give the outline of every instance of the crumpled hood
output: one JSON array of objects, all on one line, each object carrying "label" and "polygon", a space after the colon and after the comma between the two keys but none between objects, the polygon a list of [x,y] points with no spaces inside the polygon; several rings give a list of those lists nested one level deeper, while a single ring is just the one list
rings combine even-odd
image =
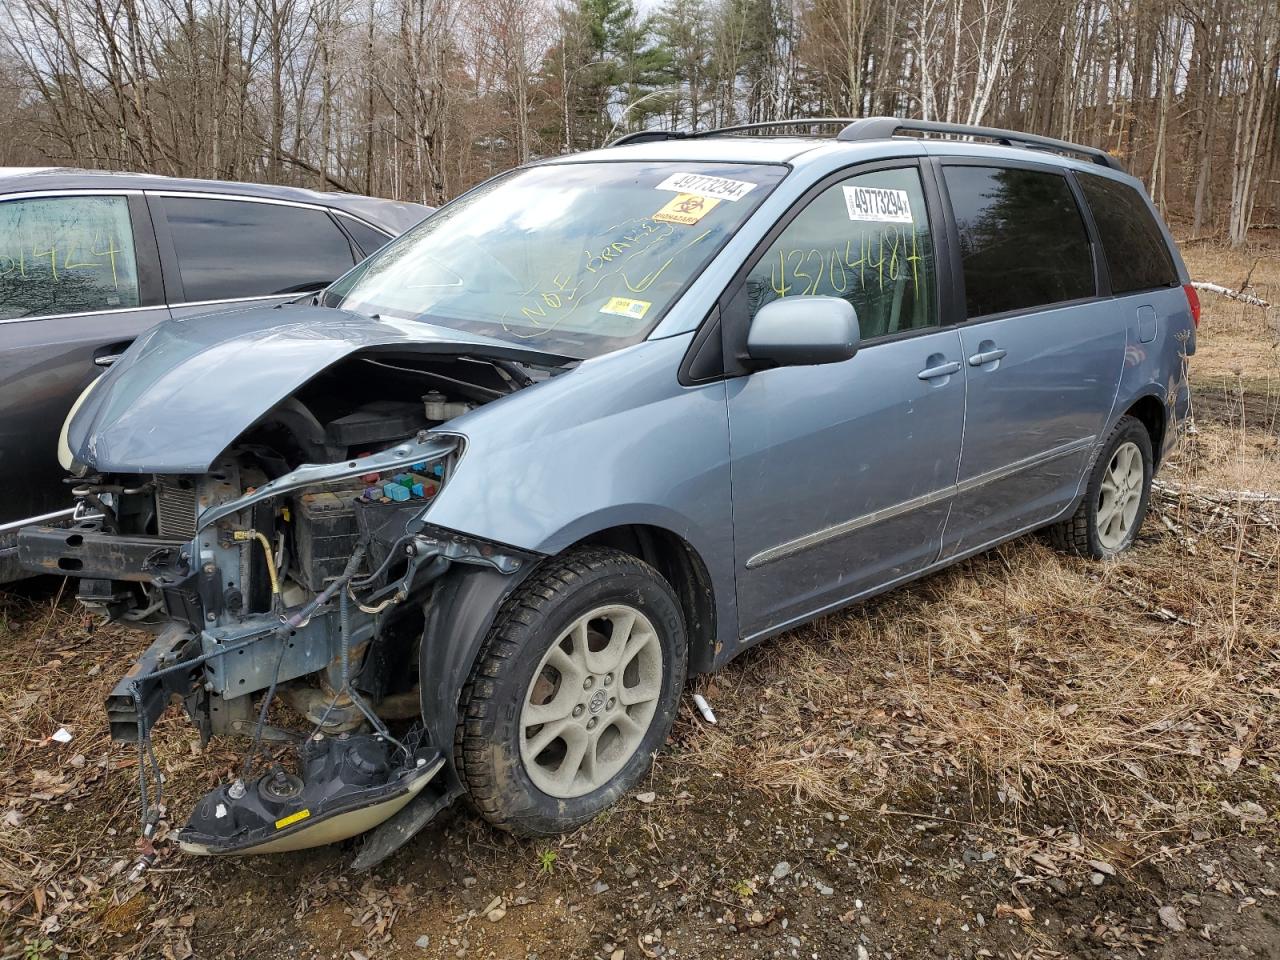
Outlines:
[{"label": "crumpled hood", "polygon": [[249,426],[315,375],[354,352],[376,350],[431,353],[469,353],[503,358],[548,361],[547,354],[484,337],[420,322],[387,318],[377,319],[333,308],[290,305],[279,307],[259,307],[164,322],[141,336],[96,384],[72,416],[66,433],[73,460],[93,471],[108,473],[202,473]]}]

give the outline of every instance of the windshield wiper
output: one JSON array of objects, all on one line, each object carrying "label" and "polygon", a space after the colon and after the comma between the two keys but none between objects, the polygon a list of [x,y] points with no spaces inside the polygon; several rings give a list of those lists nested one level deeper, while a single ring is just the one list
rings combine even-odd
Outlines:
[{"label": "windshield wiper", "polygon": [[504,373],[520,387],[526,387],[532,385],[534,381],[517,362],[493,358],[486,358],[500,373]]}]

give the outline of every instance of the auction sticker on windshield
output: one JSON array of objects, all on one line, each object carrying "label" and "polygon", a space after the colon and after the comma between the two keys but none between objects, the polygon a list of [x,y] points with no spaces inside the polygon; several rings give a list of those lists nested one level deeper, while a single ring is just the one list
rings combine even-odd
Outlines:
[{"label": "auction sticker on windshield", "polygon": [[685,194],[692,194],[703,197],[736,201],[742,198],[755,187],[755,183],[722,177],[691,173],[678,173],[670,176],[655,188]]},{"label": "auction sticker on windshield", "polygon": [[682,193],[678,195],[653,215],[652,219],[656,221],[690,225],[696,224],[721,201],[717,199],[699,196],[695,194]]},{"label": "auction sticker on windshield", "polygon": [[610,298],[600,310],[600,312],[639,320],[643,318],[652,304],[648,301],[614,296]]},{"label": "auction sticker on windshield", "polygon": [[847,186],[843,187],[848,213],[850,220],[909,223],[913,222],[908,194],[905,190],[862,186]]}]

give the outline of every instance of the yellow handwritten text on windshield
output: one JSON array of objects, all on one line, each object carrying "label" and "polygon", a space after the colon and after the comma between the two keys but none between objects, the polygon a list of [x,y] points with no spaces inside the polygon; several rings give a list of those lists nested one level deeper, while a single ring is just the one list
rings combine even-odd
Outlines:
[{"label": "yellow handwritten text on windshield", "polygon": [[[594,303],[604,294],[623,293],[638,294],[649,290],[682,255],[708,237],[712,231],[704,230],[691,236],[667,223],[659,223],[649,217],[618,224],[606,231],[606,242],[583,251],[576,271],[556,273],[549,281],[539,280],[523,293],[519,313],[523,320],[538,329],[532,332],[504,324],[504,328],[514,336],[529,339],[549,333],[561,325],[585,304]],[[615,229],[614,239],[607,239]]]}]

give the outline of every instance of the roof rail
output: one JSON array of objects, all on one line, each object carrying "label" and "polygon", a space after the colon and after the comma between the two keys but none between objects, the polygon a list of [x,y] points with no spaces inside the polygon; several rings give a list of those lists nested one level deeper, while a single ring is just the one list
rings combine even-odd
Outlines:
[{"label": "roof rail", "polygon": [[891,117],[870,117],[852,121],[836,136],[839,141],[852,142],[886,139],[905,132],[916,132],[989,139],[1006,146],[1020,146],[1082,156],[1098,164],[1123,172],[1123,166],[1113,157],[1102,149],[1051,138],[1004,129],[931,121],[902,119]]},{"label": "roof rail", "polygon": [[644,142],[697,138],[762,130],[794,128],[841,124],[844,128],[835,136],[838,141],[853,142],[886,139],[905,133],[915,132],[988,139],[1007,146],[1017,146],[1082,156],[1098,164],[1120,171],[1125,170],[1118,161],[1102,149],[1051,138],[1005,129],[880,116],[864,118],[818,117],[756,122],[694,132],[646,130],[626,134],[611,143],[611,147]]},{"label": "roof rail", "polygon": [[788,128],[824,125],[851,125],[857,122],[854,118],[836,117],[817,117],[756,122],[692,132],[649,130],[639,131],[623,135],[608,145],[612,147],[628,144],[666,140],[697,138],[775,128]]},{"label": "roof rail", "polygon": [[612,141],[608,146],[613,147],[629,144],[670,140],[675,139],[684,139],[690,135],[679,131],[647,130],[642,130],[626,134]]}]

